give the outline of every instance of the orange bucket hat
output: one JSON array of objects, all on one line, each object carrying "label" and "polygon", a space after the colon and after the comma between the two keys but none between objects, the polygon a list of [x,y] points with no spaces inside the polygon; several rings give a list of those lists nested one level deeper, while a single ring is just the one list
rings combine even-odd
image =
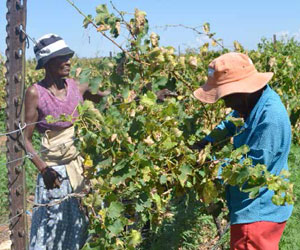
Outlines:
[{"label": "orange bucket hat", "polygon": [[240,53],[235,52],[231,52],[220,56],[212,61],[209,65],[208,72],[208,79],[206,83],[198,89],[194,91],[194,96],[199,100],[205,103],[214,103],[224,96],[235,93],[252,93],[264,87],[269,81],[272,78],[273,74],[272,72],[263,73],[257,72],[257,71],[251,60],[247,55]]}]

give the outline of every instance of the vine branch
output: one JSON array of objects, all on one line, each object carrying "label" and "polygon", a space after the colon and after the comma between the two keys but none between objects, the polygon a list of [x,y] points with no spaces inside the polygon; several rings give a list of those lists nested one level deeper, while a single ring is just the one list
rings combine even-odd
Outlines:
[{"label": "vine branch", "polygon": [[[176,79],[176,80],[181,81],[193,92],[194,91],[190,85],[190,83],[185,80],[179,75],[174,71],[172,71],[173,74]],[[201,105],[204,110],[205,114],[207,117],[209,121],[211,129],[213,128],[212,121],[212,120],[204,104],[205,103],[200,102]]]},{"label": "vine branch", "polygon": [[110,3],[115,11],[119,14],[122,21],[126,26],[129,31],[129,32],[134,40],[135,38],[136,40],[136,36],[132,33],[131,26],[128,22],[127,23],[124,17],[124,16],[121,11],[118,10],[115,6],[111,0]]},{"label": "vine branch", "polygon": [[213,37],[215,35],[211,33],[208,33],[200,32],[197,28],[200,26],[192,27],[181,24],[180,24],[172,25],[174,24],[170,24],[168,25],[160,26],[156,26],[156,28],[176,28],[180,27],[191,30],[195,32],[200,35],[204,35],[208,36],[208,38],[215,42],[217,44],[223,49],[225,48],[220,42]]},{"label": "vine branch", "polygon": [[98,30],[98,26],[95,24],[93,20],[86,15],[70,0],[66,0],[69,4],[77,10],[79,14],[81,14],[84,18],[88,20],[90,24],[92,24],[104,37],[110,41],[116,46],[124,53],[136,61],[140,63],[144,63],[139,60],[139,59],[135,57],[130,53],[127,51],[121,46],[111,38],[104,33],[104,31],[100,31]]}]

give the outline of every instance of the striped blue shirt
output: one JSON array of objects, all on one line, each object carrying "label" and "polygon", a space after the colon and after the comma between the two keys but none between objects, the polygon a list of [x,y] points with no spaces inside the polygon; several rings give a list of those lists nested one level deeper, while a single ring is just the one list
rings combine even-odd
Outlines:
[{"label": "striped blue shirt", "polygon": [[[291,141],[291,127],[289,118],[287,112],[278,95],[267,85],[261,96],[242,127],[238,131],[232,122],[225,120],[216,127],[221,130],[226,128],[228,131],[228,136],[233,136],[234,147],[237,148],[245,144],[249,146],[250,150],[248,157],[252,158],[254,166],[258,163],[266,165],[269,172],[278,175],[283,169],[288,170],[288,164],[287,164]],[[274,192],[265,188],[261,188],[258,196],[254,199],[250,199],[248,193],[241,192],[238,187],[227,185],[227,202],[230,214],[230,218],[231,224],[251,223],[259,221],[282,222],[287,220],[291,215],[293,206],[289,205],[279,206],[274,205],[271,200]],[[234,111],[231,116],[238,116],[238,112]],[[208,135],[207,139],[212,141]],[[240,132],[236,136],[236,132]]]}]

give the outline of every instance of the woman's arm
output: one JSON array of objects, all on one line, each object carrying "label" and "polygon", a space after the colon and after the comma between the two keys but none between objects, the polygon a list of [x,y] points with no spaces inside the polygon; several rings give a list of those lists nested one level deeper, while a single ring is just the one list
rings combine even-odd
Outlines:
[{"label": "woman's arm", "polygon": [[103,91],[98,91],[98,93],[96,94],[92,94],[91,89],[90,91],[89,85],[88,83],[84,83],[80,84],[81,83],[77,82],[79,90],[84,99],[85,100],[89,100],[95,103],[99,103],[103,97],[104,97],[110,94],[111,92],[108,90],[101,92]]},{"label": "woman's arm", "polygon": [[24,129],[25,143],[27,153],[30,153],[32,156],[31,160],[41,173],[47,190],[48,189],[59,188],[61,183],[60,184],[59,175],[54,169],[47,167],[46,163],[41,159],[34,149],[32,144],[32,140],[33,132],[35,128],[35,124],[30,124],[38,121],[38,113],[37,109],[38,105],[38,98],[39,98],[37,89],[33,85],[27,89],[25,97],[25,123],[31,125],[26,126],[25,131]]},{"label": "woman's arm", "polygon": [[[25,99],[25,123],[28,124],[34,123],[38,121],[38,113],[37,109],[38,105],[38,92],[36,88],[34,86],[30,86],[27,90],[26,92]],[[27,152],[28,153],[32,154],[32,161],[39,171],[42,172],[47,166],[42,160],[36,153],[34,149],[32,144],[32,140],[33,132],[35,128],[35,124],[34,124],[26,126],[24,131],[25,139],[25,144]]]}]

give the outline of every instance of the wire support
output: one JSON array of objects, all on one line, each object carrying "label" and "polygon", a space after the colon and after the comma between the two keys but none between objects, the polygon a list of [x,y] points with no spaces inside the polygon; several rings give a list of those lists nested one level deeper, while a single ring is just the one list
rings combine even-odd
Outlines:
[{"label": "wire support", "polygon": [[48,203],[36,203],[31,201],[27,199],[27,202],[33,205],[33,207],[49,207],[54,206],[60,204],[66,200],[67,200],[73,197],[76,198],[82,198],[86,196],[88,194],[86,193],[81,192],[79,193],[72,193],[68,194],[62,198],[60,199],[56,199]]}]

